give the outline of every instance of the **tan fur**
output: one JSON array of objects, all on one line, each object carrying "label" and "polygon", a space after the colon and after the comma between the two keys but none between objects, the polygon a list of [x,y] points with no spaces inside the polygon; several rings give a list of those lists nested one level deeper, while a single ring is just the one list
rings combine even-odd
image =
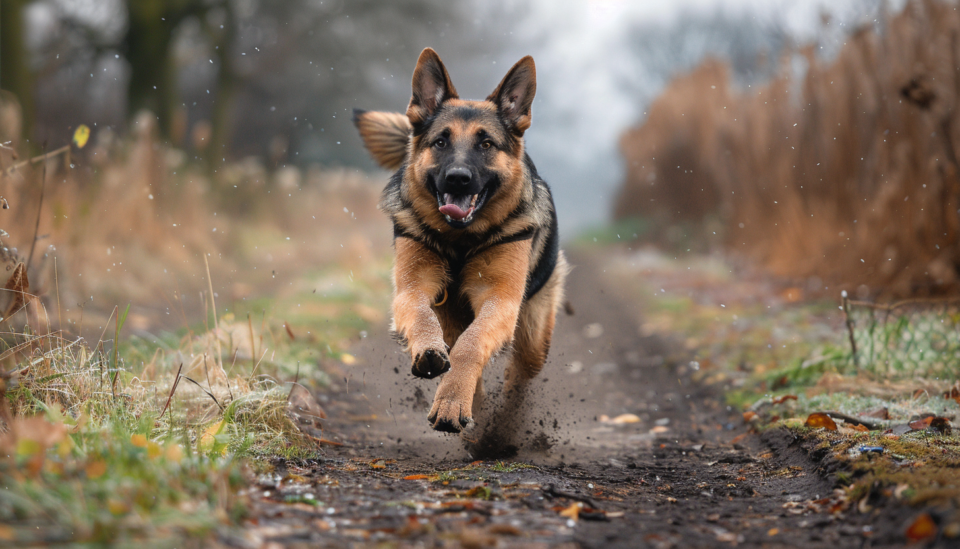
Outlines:
[{"label": "tan fur", "polygon": [[[407,345],[414,375],[430,378],[443,374],[428,419],[437,430],[458,431],[470,424],[483,399],[482,372],[493,356],[506,347],[514,350],[505,375],[507,389],[518,394],[540,372],[547,358],[557,311],[563,302],[563,284],[569,268],[557,245],[555,213],[549,189],[525,155],[522,135],[530,125],[530,109],[536,88],[533,60],[526,56],[511,69],[486,101],[461,100],[437,54],[428,48],[421,55],[413,76],[413,94],[402,124],[399,113],[358,113],[355,119],[363,141],[381,165],[399,167],[384,192],[380,207],[392,217],[395,230],[396,263],[394,270],[394,330]],[[441,168],[433,145],[441,136],[455,154],[470,154],[488,140],[495,144],[484,149],[483,168],[494,175],[499,187],[469,225],[458,228],[451,225],[438,210],[437,198],[425,182]]]},{"label": "tan fur", "polygon": [[382,167],[389,170],[396,170],[403,164],[408,152],[408,146],[412,132],[412,127],[407,116],[402,113],[369,111],[365,112],[355,111],[354,120],[366,148],[377,163]]},{"label": "tan fur", "polygon": [[394,331],[404,338],[413,357],[421,356],[426,350],[434,349],[446,356],[443,331],[437,318],[431,307],[436,297],[440,295],[447,281],[444,265],[436,255],[415,241],[408,239],[398,239],[395,245],[396,257],[393,276],[395,287],[395,296],[393,301]]},{"label": "tan fur", "polygon": [[570,268],[561,252],[557,266],[548,283],[535,295],[522,305],[514,337],[513,353],[510,362],[505,371],[505,391],[522,390],[541,370],[546,361],[550,346],[557,313],[564,301],[564,282]]},{"label": "tan fur", "polygon": [[450,352],[451,370],[443,378],[438,388],[429,416],[434,418],[434,422],[445,420],[461,424],[468,423],[472,417],[473,401],[483,369],[495,352],[512,342],[523,298],[524,285],[529,264],[529,240],[502,245],[489,250],[466,265],[463,271],[463,283],[462,292],[476,313],[476,318],[456,341]]}]

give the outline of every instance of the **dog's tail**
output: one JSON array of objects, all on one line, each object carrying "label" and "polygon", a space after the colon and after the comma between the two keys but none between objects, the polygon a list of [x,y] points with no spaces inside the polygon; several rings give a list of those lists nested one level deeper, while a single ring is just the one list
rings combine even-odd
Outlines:
[{"label": "dog's tail", "polygon": [[408,144],[413,130],[408,118],[405,114],[393,112],[366,111],[358,109],[353,110],[353,122],[358,129],[364,145],[378,164],[383,167],[390,170],[396,170],[402,165],[406,157]]}]

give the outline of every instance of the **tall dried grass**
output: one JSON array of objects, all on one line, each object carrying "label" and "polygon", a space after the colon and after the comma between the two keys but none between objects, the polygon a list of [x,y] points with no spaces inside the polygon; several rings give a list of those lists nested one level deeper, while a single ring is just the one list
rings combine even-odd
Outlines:
[{"label": "tall dried grass", "polygon": [[[960,288],[960,190],[957,143],[960,139],[960,18],[955,1],[912,0],[900,14],[883,19],[880,30],[865,28],[851,34],[834,61],[818,59],[811,47],[783,58],[779,75],[764,86],[735,90],[726,64],[711,59],[689,74],[675,79],[650,109],[646,122],[622,135],[621,148],[627,162],[627,176],[614,210],[617,217],[648,216],[669,223],[717,213],[724,222],[727,248],[761,259],[774,273],[796,277],[819,277],[831,283],[859,289],[858,295],[924,295],[954,292]],[[795,77],[797,65],[807,65],[803,79]]]},{"label": "tall dried grass", "polygon": [[[170,319],[182,319],[182,307],[188,318],[201,321],[205,300],[196,296],[208,289],[203,258],[208,255],[214,286],[221,304],[272,291],[280,282],[308,270],[365,260],[388,249],[390,233],[387,221],[375,208],[382,180],[353,170],[314,167],[307,170],[289,167],[269,172],[257,158],[226,164],[216,171],[157,141],[155,117],[144,115],[136,118],[130,138],[118,139],[107,130],[95,131],[90,146],[67,157],[62,155],[0,175],[0,195],[8,200],[10,209],[0,211],[0,226],[8,235],[0,237],[0,246],[9,252],[4,263],[9,273],[18,260],[26,262],[39,213],[38,239],[30,273],[31,288],[39,294],[55,325],[62,319],[64,330],[77,334],[82,308],[89,327],[106,317],[116,304],[132,303],[131,325],[143,328]],[[9,169],[13,162],[9,151],[0,151],[2,167]]]}]

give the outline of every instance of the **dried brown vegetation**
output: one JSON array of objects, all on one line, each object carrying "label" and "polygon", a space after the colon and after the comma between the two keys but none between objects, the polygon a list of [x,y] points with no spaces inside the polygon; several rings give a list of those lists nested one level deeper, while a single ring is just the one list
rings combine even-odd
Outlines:
[{"label": "dried brown vegetation", "polygon": [[[650,109],[645,123],[624,133],[620,145],[627,162],[627,176],[615,209],[616,217],[649,216],[664,223],[700,219],[716,212],[724,222],[727,248],[761,259],[776,274],[800,277],[816,276],[849,287],[860,287],[860,294],[926,295],[953,292],[960,288],[960,187],[957,157],[960,151],[960,15],[954,2],[914,0],[899,14],[883,19],[880,31],[866,27],[849,36],[835,60],[820,60],[811,47],[784,58],[781,73],[765,86],[735,89],[727,65],[713,59],[672,83]],[[792,68],[805,63],[805,76],[797,79]]]},{"label": "dried brown vegetation", "polygon": [[104,320],[116,304],[133,303],[132,326],[140,329],[166,317],[174,328],[203,317],[204,301],[196,296],[207,289],[203,256],[208,255],[215,290],[223,304],[271,290],[281,276],[336,264],[356,265],[388,247],[390,231],[375,207],[381,180],[350,170],[287,167],[269,171],[255,158],[222,165],[216,172],[158,141],[155,118],[145,114],[136,120],[131,139],[117,139],[107,130],[94,131],[90,146],[40,162],[23,165],[26,154],[21,152],[17,170],[11,148],[1,152],[0,196],[10,204],[0,215],[0,279],[6,279],[19,261],[27,262],[39,214],[36,249],[28,274],[33,293],[40,296],[53,321],[53,329],[61,319],[65,330],[77,334],[82,313],[88,326]]}]

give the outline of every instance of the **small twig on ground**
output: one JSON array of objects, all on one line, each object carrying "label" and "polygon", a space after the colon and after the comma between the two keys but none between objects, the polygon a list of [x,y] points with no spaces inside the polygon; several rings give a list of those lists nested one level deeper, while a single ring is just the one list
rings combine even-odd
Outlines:
[{"label": "small twig on ground", "polygon": [[181,378],[181,374],[183,366],[183,362],[181,362],[175,379],[172,386],[165,404],[159,416],[158,415],[158,420],[162,418],[169,406]]},{"label": "small twig on ground", "polygon": [[322,445],[338,446],[344,446],[344,443],[339,442],[331,440],[324,438],[320,438],[316,439],[318,443]]},{"label": "small twig on ground", "polygon": [[878,424],[867,420],[837,412],[831,411],[830,411],[824,413],[832,418],[841,420],[852,425],[860,424],[870,430],[879,430],[881,426]]},{"label": "small twig on ground", "polygon": [[205,388],[200,384],[198,382],[187,376],[181,376],[185,379],[193,383],[210,397],[214,401],[221,411],[224,411],[224,408],[219,402],[213,393]]},{"label": "small twig on ground", "polygon": [[553,484],[549,484],[542,487],[541,490],[544,494],[552,498],[555,497],[559,497],[581,502],[586,504],[595,509],[599,509],[595,502],[589,497],[558,490]]}]

